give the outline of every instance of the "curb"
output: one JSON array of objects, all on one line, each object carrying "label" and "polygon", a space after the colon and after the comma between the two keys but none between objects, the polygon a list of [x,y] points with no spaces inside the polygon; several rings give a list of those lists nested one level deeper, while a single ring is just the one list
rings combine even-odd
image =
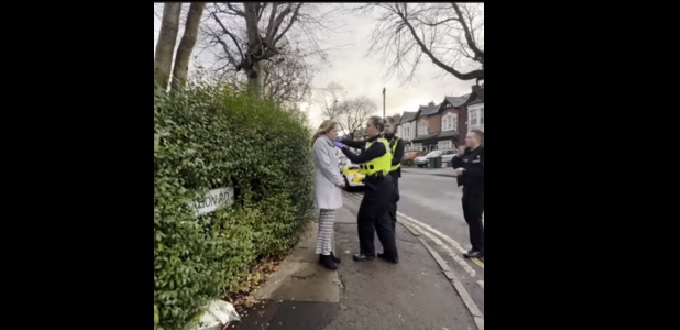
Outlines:
[{"label": "curb", "polygon": [[477,330],[484,330],[484,316],[474,302],[472,298],[462,284],[456,277],[452,270],[438,252],[433,249],[430,244],[421,237],[421,235],[409,226],[398,219],[397,222],[401,224],[408,231],[417,238],[419,242],[423,245],[435,260],[442,270],[444,274],[450,282],[463,301],[464,304],[473,317]]}]

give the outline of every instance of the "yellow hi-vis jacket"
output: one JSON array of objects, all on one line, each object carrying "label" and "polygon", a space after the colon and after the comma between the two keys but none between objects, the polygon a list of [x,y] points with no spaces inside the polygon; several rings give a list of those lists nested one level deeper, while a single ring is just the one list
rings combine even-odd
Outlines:
[{"label": "yellow hi-vis jacket", "polygon": [[[379,138],[375,141],[378,143],[382,143],[385,147],[386,151],[384,155],[373,159],[365,163],[360,164],[360,168],[359,173],[367,176],[371,176],[376,174],[380,172],[384,175],[388,174],[390,170],[392,158],[391,152],[388,141],[383,138]],[[372,142],[368,142],[364,145],[366,150],[374,143]]]}]

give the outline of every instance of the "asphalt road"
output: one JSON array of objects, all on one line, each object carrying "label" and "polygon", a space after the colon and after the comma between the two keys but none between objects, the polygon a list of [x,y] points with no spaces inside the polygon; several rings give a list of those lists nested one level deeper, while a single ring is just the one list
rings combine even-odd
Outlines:
[{"label": "asphalt road", "polygon": [[[461,255],[470,248],[468,227],[463,218],[461,201],[462,193],[461,188],[457,186],[455,177],[441,176],[434,171],[429,175],[426,169],[422,171],[403,173],[399,183],[400,193],[400,200],[398,204],[399,220],[419,232],[444,259],[453,270],[457,278],[461,281],[481,312],[484,313],[484,276],[483,261],[478,259],[466,259]],[[361,192],[355,192],[358,198]]]}]

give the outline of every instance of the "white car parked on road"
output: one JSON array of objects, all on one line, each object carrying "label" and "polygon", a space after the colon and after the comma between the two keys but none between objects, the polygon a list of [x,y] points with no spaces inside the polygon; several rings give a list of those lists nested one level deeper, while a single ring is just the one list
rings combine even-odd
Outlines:
[{"label": "white car parked on road", "polygon": [[429,165],[429,158],[441,156],[444,153],[441,151],[432,151],[426,155],[417,157],[414,160],[414,164],[418,166],[419,167],[428,167]]},{"label": "white car parked on road", "polygon": [[429,158],[434,157],[440,157],[441,155],[442,160],[442,164],[450,163],[453,156],[455,156],[455,152],[450,150],[443,151],[439,150],[431,152],[424,156],[419,156],[414,159],[414,164],[420,167],[429,167]]}]

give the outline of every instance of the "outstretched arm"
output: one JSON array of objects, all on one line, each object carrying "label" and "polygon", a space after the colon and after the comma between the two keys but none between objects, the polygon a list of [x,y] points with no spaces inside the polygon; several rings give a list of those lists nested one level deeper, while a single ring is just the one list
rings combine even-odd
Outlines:
[{"label": "outstretched arm", "polygon": [[373,143],[369,148],[359,155],[353,154],[347,147],[343,147],[342,150],[343,154],[349,158],[353,163],[360,164],[365,163],[375,158],[383,156],[387,151],[383,143]]},{"label": "outstretched arm", "polygon": [[344,139],[340,142],[343,144],[353,148],[363,148],[365,142],[361,141],[355,141],[348,139]]}]

